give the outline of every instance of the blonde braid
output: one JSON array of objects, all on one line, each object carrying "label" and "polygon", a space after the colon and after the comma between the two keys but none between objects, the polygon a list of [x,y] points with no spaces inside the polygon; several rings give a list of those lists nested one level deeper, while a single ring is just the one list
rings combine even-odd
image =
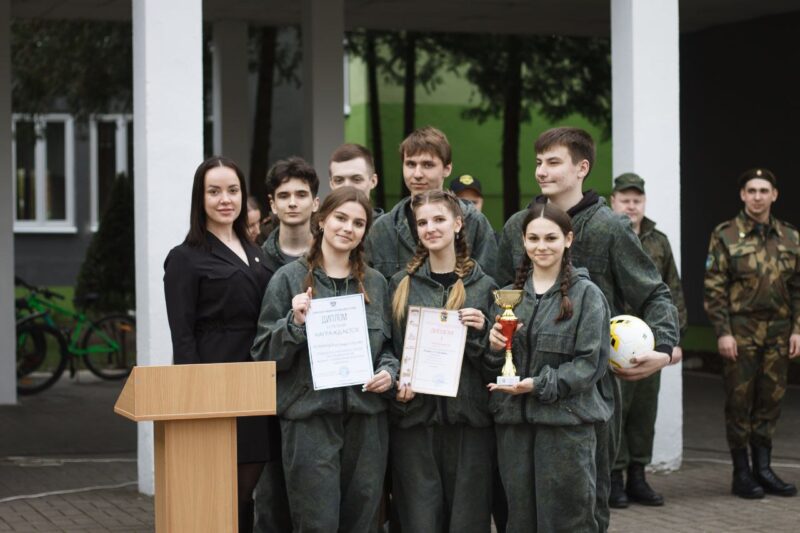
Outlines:
[{"label": "blonde braid", "polygon": [[406,267],[406,274],[396,288],[392,301],[392,314],[398,325],[403,323],[405,315],[410,287],[410,277],[423,265],[429,254],[428,250],[419,242],[414,255],[408,263]]}]

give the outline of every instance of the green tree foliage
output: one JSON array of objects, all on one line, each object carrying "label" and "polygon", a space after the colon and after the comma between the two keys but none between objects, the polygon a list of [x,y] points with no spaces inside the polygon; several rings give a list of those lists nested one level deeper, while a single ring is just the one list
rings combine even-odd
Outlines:
[{"label": "green tree foliage", "polygon": [[93,113],[128,112],[132,109],[132,31],[130,22],[69,21],[36,19],[14,19],[12,23],[11,43],[12,63],[12,104],[14,110],[32,114],[52,111],[59,103],[80,118]]},{"label": "green tree foliage", "polygon": [[[132,180],[124,174],[119,174],[115,180],[111,190],[108,204],[101,216],[99,229],[92,238],[78,276],[75,297],[77,303],[82,308],[99,313],[112,312],[124,312],[135,307],[135,280],[133,187]],[[98,300],[86,302],[86,296],[94,293],[99,296]]]}]

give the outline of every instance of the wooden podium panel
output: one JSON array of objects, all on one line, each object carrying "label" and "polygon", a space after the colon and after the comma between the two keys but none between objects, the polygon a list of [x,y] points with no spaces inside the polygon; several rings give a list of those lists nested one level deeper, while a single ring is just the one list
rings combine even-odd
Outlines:
[{"label": "wooden podium panel", "polygon": [[236,418],[231,418],[217,419],[185,420],[171,422],[155,421],[155,469],[156,497],[155,513],[156,531],[181,533],[212,532],[229,532],[234,533],[238,532],[236,445]]},{"label": "wooden podium panel", "polygon": [[157,533],[236,533],[238,529],[237,488],[237,446],[236,417],[270,415],[276,414],[276,382],[274,361],[235,363],[134,367],[114,407],[116,413],[135,421],[155,420],[155,522]]}]

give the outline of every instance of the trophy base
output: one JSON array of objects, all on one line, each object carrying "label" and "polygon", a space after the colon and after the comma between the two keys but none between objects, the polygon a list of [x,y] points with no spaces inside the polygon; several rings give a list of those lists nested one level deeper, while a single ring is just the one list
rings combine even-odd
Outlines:
[{"label": "trophy base", "polygon": [[520,376],[497,376],[497,384],[503,386],[514,386],[520,382]]}]

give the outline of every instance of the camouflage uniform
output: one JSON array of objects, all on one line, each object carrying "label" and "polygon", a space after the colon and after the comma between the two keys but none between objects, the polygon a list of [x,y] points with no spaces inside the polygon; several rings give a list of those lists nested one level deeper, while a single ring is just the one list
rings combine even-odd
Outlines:
[{"label": "camouflage uniform", "polygon": [[705,308],[717,336],[733,335],[737,341],[738,357],[734,362],[724,358],[723,378],[726,395],[726,429],[730,449],[744,448],[748,445],[770,447],[786,387],[788,366],[788,342],[790,334],[800,333],[800,237],[795,227],[771,217],[768,224],[758,224],[742,211],[737,217],[716,227],[711,236],[705,276]]},{"label": "camouflage uniform", "polygon": [[[570,209],[575,237],[571,251],[573,265],[587,268],[592,281],[600,288],[607,300],[613,315],[621,314],[626,304],[646,321],[653,330],[658,350],[670,353],[679,340],[677,311],[672,303],[667,285],[663,283],[655,266],[644,251],[626,216],[615,214],[596,193],[587,190],[581,203],[586,203],[587,197],[596,199],[589,205],[574,212],[578,206]],[[610,473],[617,454],[620,434],[619,419],[619,388],[613,375],[609,371],[597,384],[603,397],[616,412],[610,421],[596,423],[597,443],[597,521],[600,532],[607,530],[610,519],[608,500],[610,489]],[[497,283],[503,285],[512,282],[524,254],[521,225],[527,210],[522,210],[511,217],[505,224],[499,245],[498,272]],[[547,201],[541,195],[536,201]]]},{"label": "camouflage uniform", "polygon": [[[279,531],[288,533],[292,531],[292,527],[282,461],[278,460],[266,463],[254,492],[255,514],[254,533],[268,533]],[[280,226],[278,224],[268,235],[261,247],[265,257],[265,265],[274,272],[286,264],[286,257],[280,252],[279,239]]]},{"label": "camouflage uniform", "polygon": [[[523,325],[514,335],[512,355],[520,379],[533,378],[533,391],[529,394],[512,395],[501,392],[492,392],[489,407],[496,424],[499,469],[508,501],[508,533],[535,531],[597,532],[599,527],[596,509],[596,482],[597,424],[606,424],[613,410],[597,385],[607,371],[610,346],[608,322],[610,318],[608,306],[600,290],[591,282],[585,269],[573,268],[568,293],[573,306],[572,318],[556,322],[561,309],[560,283],[555,284],[538,299],[530,276],[525,282],[523,299],[514,311]],[[488,352],[485,356],[497,376],[505,360],[504,350]],[[491,315],[501,314],[503,310],[494,305]]]},{"label": "camouflage uniform", "polygon": [[[660,384],[660,371],[644,379],[632,382],[620,380],[622,406],[621,411],[622,430],[619,451],[613,470],[624,470],[631,462],[646,465],[652,461],[653,442]],[[643,249],[655,264],[663,280],[669,287],[673,302],[678,311],[681,335],[685,334],[687,326],[687,315],[681,282],[667,236],[655,228],[656,223],[644,216],[641,223],[639,236]],[[635,314],[632,309],[626,308],[626,313]]]},{"label": "camouflage uniform", "polygon": [[[379,218],[370,229],[365,242],[370,265],[389,279],[396,273],[404,269],[415,253],[417,242],[411,232],[406,218],[406,207],[411,201],[409,196],[402,200],[389,212]],[[460,200],[464,216],[464,223],[471,257],[479,264],[487,275],[494,278],[497,252],[497,245],[492,228],[487,218],[469,202]]]}]

